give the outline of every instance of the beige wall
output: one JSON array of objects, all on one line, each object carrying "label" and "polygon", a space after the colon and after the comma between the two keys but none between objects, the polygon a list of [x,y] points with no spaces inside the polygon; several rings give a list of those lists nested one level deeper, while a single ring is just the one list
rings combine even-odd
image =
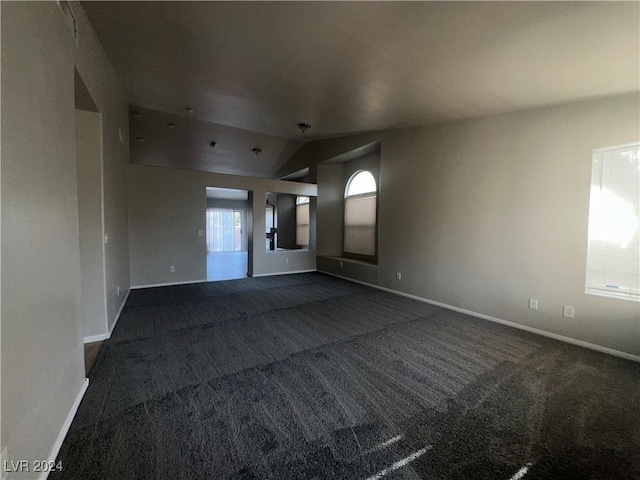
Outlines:
[{"label": "beige wall", "polygon": [[82,343],[77,309],[80,298],[80,288],[74,114],[73,42],[53,3],[46,5],[13,3],[2,5],[2,156],[2,329],[2,446],[7,447],[10,459],[46,459],[83,381]]},{"label": "beige wall", "polygon": [[[488,117],[308,143],[280,170],[283,174],[322,161],[369,142],[376,136],[381,139],[381,186],[379,201],[379,285],[534,328],[636,355],[640,354],[640,319],[638,303],[584,294],[591,161],[592,149],[638,141],[640,124],[639,95],[632,94]],[[576,306],[576,319],[562,317],[563,304]],[[539,300],[539,311],[527,309],[530,296]],[[320,194],[327,188],[322,182],[325,175],[321,166],[318,172]],[[330,244],[318,230],[318,245]],[[402,272],[402,281],[394,280],[397,271]]]},{"label": "beige wall", "polygon": [[[113,241],[107,249],[107,280],[109,316],[112,322],[119,305],[113,294],[118,283],[125,294],[129,285],[125,167],[128,156],[126,144],[127,105],[117,80],[79,4],[72,4],[81,28],[79,47],[75,44],[56,2],[10,2],[2,6],[2,245],[2,447],[8,447],[9,459],[39,460],[48,459],[84,383],[82,328],[79,321],[80,283],[80,263],[74,115],[74,64],[84,80],[102,115],[103,140],[105,223]],[[118,126],[124,131],[124,144],[119,141]],[[15,478],[32,478],[34,473],[22,475]]]},{"label": "beige wall", "polygon": [[107,330],[107,317],[105,291],[104,249],[102,207],[103,203],[102,180],[102,166],[101,117],[99,113],[79,110],[75,110],[77,179],[78,201],[81,291],[80,312],[83,338],[104,334]]},{"label": "beige wall", "polygon": [[[199,281],[206,280],[206,250],[205,237],[199,235],[199,230],[205,230],[206,187],[221,187],[241,189],[250,191],[249,237],[249,270],[252,275],[261,275],[315,269],[315,252],[304,251],[284,252],[265,252],[265,196],[267,192],[287,193],[316,196],[317,186],[308,184],[175,169],[170,168],[129,164],[129,227],[131,266],[131,284],[136,286]],[[252,232],[258,232],[254,242]],[[175,272],[170,272],[170,266],[175,266]]]},{"label": "beige wall", "polygon": [[330,163],[317,166],[317,174],[318,195],[317,204],[317,233],[317,252],[318,256],[339,256],[342,252],[342,242],[343,202],[344,198],[343,181],[343,163]]},{"label": "beige wall", "polygon": [[[79,47],[73,49],[76,67],[101,114],[103,150],[104,232],[110,238],[105,247],[105,264],[107,311],[109,328],[112,328],[129,288],[129,259],[127,191],[127,165],[129,161],[129,115],[128,102],[121,85],[79,2],[72,3],[79,24],[80,34]],[[117,295],[117,287],[120,287],[120,296]]]}]

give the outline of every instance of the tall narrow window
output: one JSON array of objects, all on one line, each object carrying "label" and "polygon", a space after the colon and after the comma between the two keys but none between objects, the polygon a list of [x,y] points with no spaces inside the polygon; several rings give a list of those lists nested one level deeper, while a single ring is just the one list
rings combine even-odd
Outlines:
[{"label": "tall narrow window", "polygon": [[352,176],[348,182],[345,191],[344,218],[344,240],[343,251],[347,253],[370,257],[374,257],[376,253],[376,216],[377,191],[375,179],[369,171],[359,171]]},{"label": "tall narrow window", "polygon": [[586,293],[616,297],[640,301],[640,144],[635,144],[593,151],[592,176],[589,211],[588,247],[586,279]]},{"label": "tall narrow window", "polygon": [[309,222],[310,224],[309,215],[309,197],[303,196],[298,196],[296,199],[296,244],[300,246],[309,246]]}]

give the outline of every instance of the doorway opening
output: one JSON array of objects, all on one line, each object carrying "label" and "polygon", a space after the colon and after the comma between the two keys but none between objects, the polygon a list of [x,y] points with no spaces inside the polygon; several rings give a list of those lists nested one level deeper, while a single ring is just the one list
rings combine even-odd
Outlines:
[{"label": "doorway opening", "polygon": [[247,217],[250,207],[248,198],[248,191],[216,187],[207,187],[206,232],[207,256],[207,281],[216,281],[243,278],[247,277],[248,243],[248,226]]},{"label": "doorway opening", "polygon": [[78,229],[81,288],[79,314],[84,342],[85,375],[88,377],[109,328],[107,310],[107,296],[105,266],[104,222],[103,209],[102,116],[85,83],[78,71],[74,69],[75,119],[77,190],[78,206]]}]

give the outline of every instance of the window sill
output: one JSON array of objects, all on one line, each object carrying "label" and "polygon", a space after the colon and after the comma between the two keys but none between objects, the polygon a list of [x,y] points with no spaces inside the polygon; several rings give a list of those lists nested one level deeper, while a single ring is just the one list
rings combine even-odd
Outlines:
[{"label": "window sill", "polygon": [[586,289],[585,293],[589,295],[593,295],[611,298],[623,300],[636,302],[640,302],[640,296],[627,293],[620,293],[612,291],[599,290],[595,289]]},{"label": "window sill", "polygon": [[342,262],[346,262],[356,264],[373,267],[377,268],[379,263],[372,261],[366,261],[357,259],[349,258],[351,257],[333,256],[319,255],[319,256]]},{"label": "window sill", "polygon": [[275,250],[271,250],[267,249],[266,252],[267,253],[288,252],[307,252],[312,251],[308,248],[307,247],[303,248],[294,248],[290,249],[280,248],[276,248]]}]

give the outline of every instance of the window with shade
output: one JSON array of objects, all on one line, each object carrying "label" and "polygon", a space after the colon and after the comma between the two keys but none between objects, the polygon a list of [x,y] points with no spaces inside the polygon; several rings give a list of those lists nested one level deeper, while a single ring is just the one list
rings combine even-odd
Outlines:
[{"label": "window with shade", "polygon": [[586,284],[586,293],[640,301],[640,144],[633,144],[593,151],[591,191],[590,195]]},{"label": "window with shade", "polygon": [[309,197],[303,196],[298,196],[296,199],[296,244],[300,246],[309,246],[309,226],[310,222],[309,209]]},{"label": "window with shade", "polygon": [[344,253],[367,257],[376,257],[376,229],[377,207],[377,191],[376,182],[372,174],[368,171],[359,171],[352,176],[347,183],[345,191],[344,212],[344,236],[343,249]]}]

